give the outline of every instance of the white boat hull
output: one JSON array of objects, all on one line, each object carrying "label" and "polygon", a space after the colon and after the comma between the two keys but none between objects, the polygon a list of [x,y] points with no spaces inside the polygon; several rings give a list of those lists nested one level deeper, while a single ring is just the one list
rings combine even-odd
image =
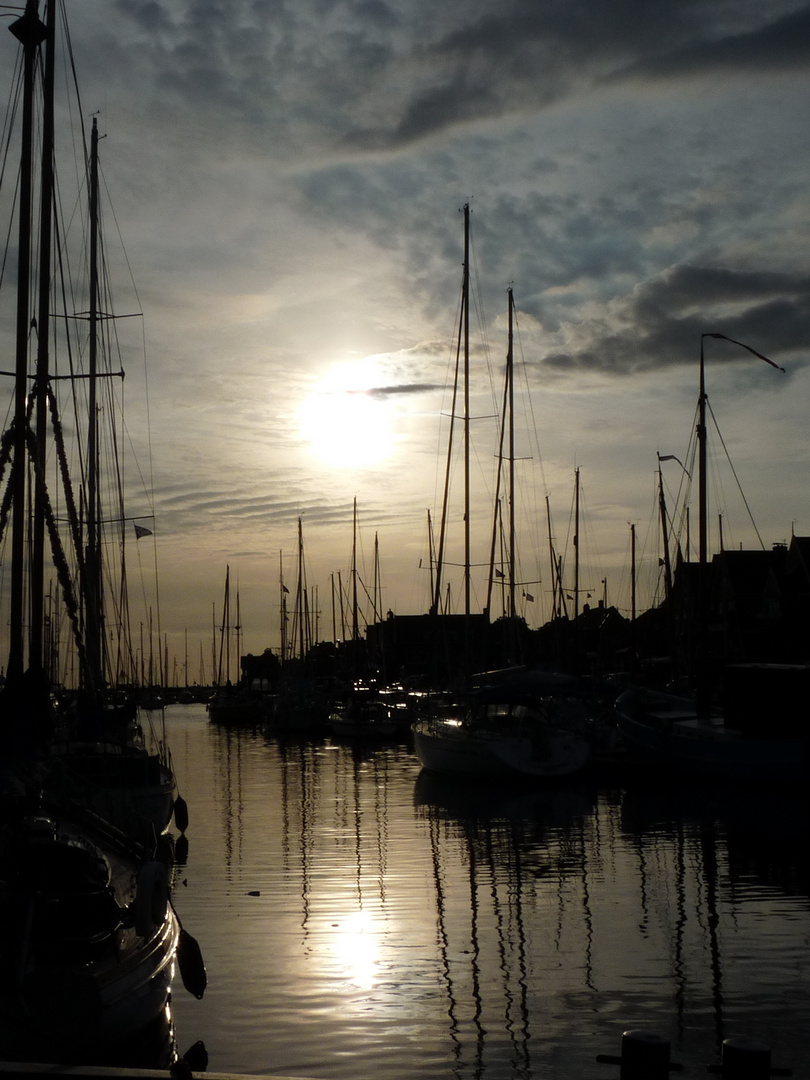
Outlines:
[{"label": "white boat hull", "polygon": [[546,779],[571,775],[583,769],[590,757],[590,744],[586,738],[575,731],[548,727],[527,733],[503,733],[467,728],[458,721],[442,718],[432,718],[416,722],[412,728],[415,751],[423,767],[432,772],[448,775],[472,777]]}]

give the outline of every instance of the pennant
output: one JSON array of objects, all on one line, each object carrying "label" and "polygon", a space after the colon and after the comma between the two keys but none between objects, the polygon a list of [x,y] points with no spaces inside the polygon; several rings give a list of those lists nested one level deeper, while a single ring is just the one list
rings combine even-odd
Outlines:
[{"label": "pennant", "polygon": [[504,573],[498,569],[496,568],[494,572],[495,572],[495,576],[499,578],[504,578]]},{"label": "pennant", "polygon": [[282,582],[281,588],[283,593],[285,594],[289,594],[289,590]]},{"label": "pennant", "polygon": [[785,369],[751,347],[744,343],[731,338],[721,333],[707,333],[702,334],[702,337],[709,337],[717,339],[723,339],[740,346],[745,349],[750,353],[781,372],[785,373]]},{"label": "pennant", "polygon": [[152,531],[149,529],[134,522],[134,527],[136,539],[140,539],[140,538],[153,535]]},{"label": "pennant", "polygon": [[524,592],[523,594],[525,598],[528,602],[534,602],[534,598],[531,594]]}]

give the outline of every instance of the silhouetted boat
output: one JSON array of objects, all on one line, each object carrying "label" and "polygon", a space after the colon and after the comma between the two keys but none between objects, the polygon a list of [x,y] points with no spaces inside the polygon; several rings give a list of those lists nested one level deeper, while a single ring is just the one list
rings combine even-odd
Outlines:
[{"label": "silhouetted boat", "polygon": [[805,721],[807,701],[810,697],[810,668],[804,665],[742,664],[727,668],[724,708],[700,712],[692,700],[642,689],[628,689],[616,701],[618,731],[634,757],[682,775],[731,780],[783,780],[807,775],[810,765],[810,734]]},{"label": "silhouetted boat", "polygon": [[169,998],[180,928],[170,905],[167,868],[102,820],[76,810],[73,819],[62,806],[47,807],[6,820],[0,837],[3,871],[3,890],[0,919],[4,929],[1,946],[4,1023],[12,1022],[44,1041],[51,1053],[59,1048],[73,1049],[115,1043],[131,1037],[161,1014]]},{"label": "silhouetted boat", "polygon": [[421,718],[412,725],[414,748],[422,766],[432,772],[448,775],[496,779],[518,778],[540,780],[571,775],[583,770],[592,753],[588,710],[583,701],[560,692],[567,680],[563,679],[544,691],[540,685],[524,686],[507,682],[476,691],[460,706]]},{"label": "silhouetted boat", "polygon": [[230,570],[227,566],[226,573],[217,679],[218,688],[207,704],[211,722],[229,726],[258,725],[264,722],[267,712],[265,698],[238,682],[234,684],[231,680],[231,634],[235,632],[238,665],[239,646],[241,629],[239,614],[239,597],[237,592],[236,605],[236,623],[232,627],[230,619]]},{"label": "silhouetted boat", "polygon": [[[810,763],[810,741],[805,719],[810,687],[810,668],[802,665],[752,663],[726,667],[721,704],[714,708],[712,701],[708,629],[709,607],[709,566],[707,548],[707,467],[704,338],[726,338],[721,334],[704,334],[701,338],[697,436],[699,457],[699,539],[697,639],[694,674],[696,691],[694,700],[638,689],[629,689],[618,698],[615,707],[619,732],[631,755],[651,764],[688,775],[743,780],[789,778],[806,774]],[[774,362],[740,342],[734,342],[775,368]]]},{"label": "silhouetted boat", "polygon": [[[19,94],[9,97],[22,118],[18,196],[16,343],[13,421],[3,440],[2,465],[11,464],[0,528],[11,522],[9,657],[0,703],[3,742],[0,760],[0,997],[4,1028],[35,1031],[38,1047],[98,1045],[128,1037],[165,1010],[182,930],[170,906],[167,867],[152,857],[150,849],[76,802],[53,739],[57,718],[52,691],[59,653],[50,616],[45,609],[44,571],[46,536],[72,633],[82,692],[73,718],[78,725],[105,712],[101,655],[105,649],[100,584],[100,502],[95,477],[95,338],[99,320],[96,268],[91,265],[90,316],[66,314],[61,321],[51,310],[51,248],[54,189],[53,87],[56,64],[56,4],[48,3],[45,25],[37,15],[37,0],[28,0],[24,13],[9,26],[22,47]],[[70,370],[88,391],[90,434],[82,456],[88,469],[71,478],[49,360],[50,328],[87,321],[90,331],[90,372],[85,376]],[[186,980],[201,994],[206,976],[189,945],[185,949]],[[59,462],[60,516],[58,521],[46,481],[46,467],[51,459]],[[85,160],[91,200],[97,197],[97,128],[94,120],[91,151]],[[91,207],[90,263],[97,263],[97,215]],[[41,168],[37,184],[33,147],[41,151]],[[80,490],[85,516],[78,512],[76,490]],[[36,114],[42,117],[42,130],[34,133]]]},{"label": "silhouetted boat", "polygon": [[397,734],[398,728],[397,710],[394,701],[384,699],[375,688],[361,685],[354,687],[340,699],[334,702],[329,712],[328,724],[333,734],[338,737],[368,739],[389,738]]}]

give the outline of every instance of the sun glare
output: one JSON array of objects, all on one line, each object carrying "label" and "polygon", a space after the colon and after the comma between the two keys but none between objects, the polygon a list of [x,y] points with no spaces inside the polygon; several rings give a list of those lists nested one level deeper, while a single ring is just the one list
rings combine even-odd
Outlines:
[{"label": "sun glare", "polygon": [[300,418],[301,435],[310,445],[313,452],[323,463],[342,468],[374,468],[389,457],[394,446],[391,404],[384,396],[377,392],[383,380],[379,365],[370,357],[362,360],[336,363],[324,374],[302,404]]},{"label": "sun glare", "polygon": [[378,957],[379,944],[374,921],[370,916],[362,911],[358,911],[346,919],[339,927],[333,943],[333,951],[347,979],[361,989],[369,990],[374,986]]}]

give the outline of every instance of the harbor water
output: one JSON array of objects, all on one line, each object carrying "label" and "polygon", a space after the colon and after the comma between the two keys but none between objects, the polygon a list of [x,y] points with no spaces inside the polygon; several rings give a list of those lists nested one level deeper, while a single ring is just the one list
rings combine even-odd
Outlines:
[{"label": "harbor water", "polygon": [[596,1062],[597,1054],[617,1054],[623,1029],[645,1027],[670,1040],[673,1060],[695,1077],[718,1061],[723,1038],[750,1035],[771,1045],[774,1065],[810,1077],[810,884],[804,792],[663,784],[654,778],[589,775],[547,788],[460,786],[424,774],[408,743],[350,744],[329,739],[281,740],[259,731],[222,729],[211,723],[203,705],[168,707],[167,725],[179,786],[189,808],[188,851],[181,846],[173,902],[184,927],[199,940],[208,970],[208,989],[200,1002],[185,992],[176,976],[172,1007],[178,1049],[204,1041],[211,1071],[317,1077],[323,1080],[550,1077],[619,1079],[618,1066]]}]

